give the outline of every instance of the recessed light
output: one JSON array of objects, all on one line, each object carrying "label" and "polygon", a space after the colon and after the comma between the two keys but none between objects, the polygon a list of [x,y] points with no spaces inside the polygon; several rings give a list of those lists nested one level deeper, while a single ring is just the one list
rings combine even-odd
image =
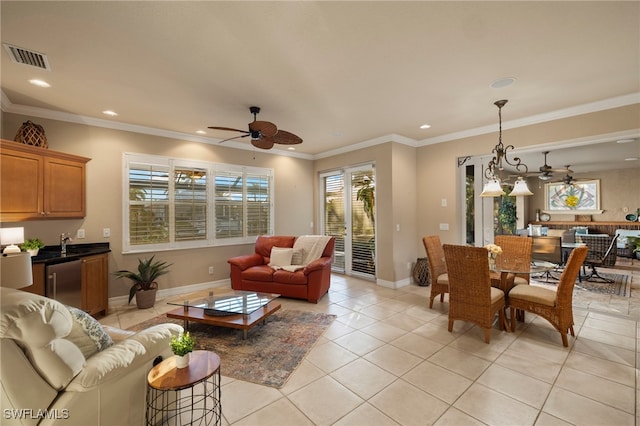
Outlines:
[{"label": "recessed light", "polygon": [[505,77],[494,81],[490,84],[490,87],[494,88],[494,89],[506,87],[514,83],[517,80],[513,77]]},{"label": "recessed light", "polygon": [[51,87],[51,85],[45,81],[37,79],[32,79],[28,81],[30,82],[30,84],[40,87],[47,88]]},{"label": "recessed light", "polygon": [[293,151],[295,150],[295,147],[291,146],[286,149]]},{"label": "recessed light", "polygon": [[197,130],[196,133],[199,134],[203,135],[207,133],[206,132],[202,130]]},{"label": "recessed light", "polygon": [[638,159],[638,157],[629,157],[624,159],[626,161],[637,161]]},{"label": "recessed light", "polygon": [[631,143],[635,141],[635,139],[628,138],[626,139],[621,139],[616,141],[616,143],[622,144]]},{"label": "recessed light", "polygon": [[103,114],[110,116],[116,116],[119,115],[115,112],[110,110],[105,110],[104,109]]},{"label": "recessed light", "polygon": [[420,126],[420,129],[427,129],[431,127],[432,126],[428,124],[424,124]]}]

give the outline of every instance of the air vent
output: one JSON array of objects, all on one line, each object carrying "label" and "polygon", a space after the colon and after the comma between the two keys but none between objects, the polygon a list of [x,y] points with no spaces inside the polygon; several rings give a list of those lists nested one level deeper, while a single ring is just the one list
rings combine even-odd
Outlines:
[{"label": "air vent", "polygon": [[8,52],[10,57],[12,61],[18,63],[33,66],[42,69],[46,70],[50,70],[49,64],[46,55],[41,53],[25,49],[15,46],[7,44],[3,44]]}]

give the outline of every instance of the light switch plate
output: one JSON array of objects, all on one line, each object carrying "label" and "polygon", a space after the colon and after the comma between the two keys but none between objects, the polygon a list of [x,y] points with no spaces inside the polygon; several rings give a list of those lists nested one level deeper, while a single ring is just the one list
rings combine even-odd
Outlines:
[{"label": "light switch plate", "polygon": [[83,229],[78,229],[77,232],[76,238],[79,239],[84,239],[85,237],[85,230]]},{"label": "light switch plate", "polygon": [[439,228],[441,230],[449,230],[449,224],[447,223],[440,223]]},{"label": "light switch plate", "polygon": [[103,237],[107,238],[110,237],[110,228],[103,228]]}]

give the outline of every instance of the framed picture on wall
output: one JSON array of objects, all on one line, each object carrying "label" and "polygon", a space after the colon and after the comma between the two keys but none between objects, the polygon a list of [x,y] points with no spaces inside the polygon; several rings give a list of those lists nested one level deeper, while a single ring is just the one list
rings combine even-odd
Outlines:
[{"label": "framed picture on wall", "polygon": [[602,213],[600,206],[600,195],[599,180],[590,180],[586,181],[579,181],[572,184],[566,184],[562,182],[549,183],[545,184],[545,211],[554,214],[567,214],[578,215],[597,214]]}]

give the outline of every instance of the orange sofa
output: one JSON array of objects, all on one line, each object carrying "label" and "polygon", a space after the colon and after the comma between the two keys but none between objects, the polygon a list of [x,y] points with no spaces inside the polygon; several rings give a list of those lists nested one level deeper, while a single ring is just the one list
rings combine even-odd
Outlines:
[{"label": "orange sofa", "polygon": [[329,239],[320,258],[313,260],[294,272],[282,269],[275,269],[269,265],[272,247],[287,248],[293,248],[296,240],[295,236],[259,236],[256,241],[255,248],[255,253],[236,257],[229,259],[231,284],[232,288],[236,290],[252,291],[281,294],[281,296],[302,299],[315,303],[327,293],[330,286],[332,264],[335,241],[334,236]]}]

